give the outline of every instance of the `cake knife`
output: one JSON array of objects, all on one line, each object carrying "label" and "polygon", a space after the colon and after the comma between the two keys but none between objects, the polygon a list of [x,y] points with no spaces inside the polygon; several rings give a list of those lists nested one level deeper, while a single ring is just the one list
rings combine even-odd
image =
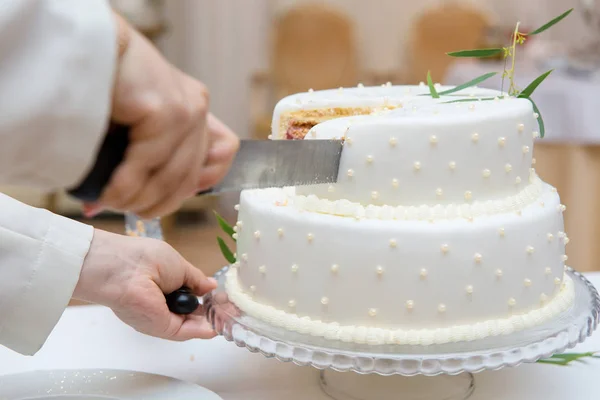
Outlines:
[{"label": "cake knife", "polygon": [[[311,184],[332,183],[337,181],[339,166],[344,141],[338,140],[242,140],[228,175],[216,186],[197,195],[217,194],[222,192],[237,191],[245,189],[292,186]],[[129,141],[129,127],[112,123],[101,146],[92,169],[78,186],[66,192],[72,196],[85,202],[94,202],[98,200],[115,170],[124,158]],[[165,295],[170,311],[179,314],[192,314],[199,306],[198,298],[185,286],[176,291]],[[126,231],[141,236],[151,237],[162,240],[163,236],[159,219],[143,220],[131,213],[125,213]]]}]

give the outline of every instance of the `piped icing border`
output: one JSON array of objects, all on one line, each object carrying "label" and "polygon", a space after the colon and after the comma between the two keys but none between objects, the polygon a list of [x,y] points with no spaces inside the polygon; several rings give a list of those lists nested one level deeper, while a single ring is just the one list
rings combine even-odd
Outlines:
[{"label": "piped icing border", "polygon": [[371,205],[365,206],[359,203],[343,199],[337,200],[322,199],[314,195],[297,195],[287,191],[288,201],[287,205],[303,211],[360,219],[397,220],[441,220],[466,219],[494,215],[519,211],[537,201],[543,193],[545,184],[539,177],[533,176],[529,185],[515,195],[496,200],[478,201],[471,203],[440,205],[431,206],[427,205],[413,206],[405,206]]},{"label": "piped icing border", "polygon": [[304,334],[323,337],[329,340],[338,340],[343,342],[373,345],[427,345],[479,340],[492,336],[506,335],[540,325],[566,311],[573,303],[575,294],[573,281],[566,275],[560,291],[553,299],[540,308],[521,315],[514,315],[509,318],[485,321],[469,325],[459,325],[451,327],[434,329],[407,330],[399,329],[394,330],[361,326],[343,326],[335,322],[329,323],[298,316],[254,301],[251,297],[242,290],[238,277],[237,269],[231,268],[227,273],[225,287],[231,301],[241,310],[250,316],[264,321],[274,326]]}]

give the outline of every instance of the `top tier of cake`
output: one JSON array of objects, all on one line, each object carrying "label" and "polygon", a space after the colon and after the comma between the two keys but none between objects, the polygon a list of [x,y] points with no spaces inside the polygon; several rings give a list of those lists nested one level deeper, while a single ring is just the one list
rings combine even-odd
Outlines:
[{"label": "top tier of cake", "polygon": [[[526,203],[531,196],[531,183],[538,182],[531,167],[534,138],[538,135],[538,124],[531,103],[526,99],[506,98],[484,101],[447,103],[467,96],[489,97],[497,92],[480,90],[444,96],[438,99],[420,95],[429,91],[421,87],[392,87],[377,88],[377,95],[367,96],[368,89],[364,88],[367,101],[359,98],[360,88],[336,92],[330,90],[328,96],[318,92],[297,95],[299,105],[295,110],[289,98],[276,107],[278,123],[274,123],[274,137],[283,138],[282,129],[286,129],[286,136],[295,123],[298,127],[305,122],[316,125],[297,138],[306,140],[344,138],[345,142],[340,165],[340,175],[336,184],[296,187],[296,194],[333,201],[342,200],[368,206],[431,206],[451,204],[503,208],[506,202]],[[320,112],[329,116],[319,121],[310,118]],[[363,110],[356,111],[353,102],[362,104]],[[390,96],[383,100],[380,95],[389,89]],[[305,100],[315,94],[312,102]],[[335,102],[331,96],[340,96]],[[346,116],[349,114],[364,114],[357,116]],[[340,110],[352,111],[340,114]]]}]

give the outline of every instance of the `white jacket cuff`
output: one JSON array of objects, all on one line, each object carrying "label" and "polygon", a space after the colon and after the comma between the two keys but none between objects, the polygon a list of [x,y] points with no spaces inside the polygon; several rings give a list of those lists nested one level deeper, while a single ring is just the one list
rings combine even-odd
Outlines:
[{"label": "white jacket cuff", "polygon": [[4,195],[0,195],[0,277],[0,325],[0,344],[24,355],[33,355],[42,347],[67,306],[77,284],[83,263],[89,249],[94,231],[92,227],[38,208],[30,207]]}]

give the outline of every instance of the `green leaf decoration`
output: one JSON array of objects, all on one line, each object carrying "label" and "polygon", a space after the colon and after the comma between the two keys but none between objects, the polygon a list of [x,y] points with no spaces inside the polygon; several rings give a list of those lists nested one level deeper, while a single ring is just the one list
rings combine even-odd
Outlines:
[{"label": "green leaf decoration", "polygon": [[537,106],[534,101],[530,98],[527,99],[532,103],[532,104],[534,112],[538,115],[538,119],[537,117],[539,128],[540,138],[543,138],[545,134],[545,127],[542,116]]},{"label": "green leaf decoration", "polygon": [[546,364],[560,366],[567,366],[574,362],[580,362],[584,363],[586,359],[592,358],[596,359],[600,359],[600,356],[597,355],[596,352],[588,352],[584,353],[572,353],[556,354],[546,359],[539,360],[538,363],[542,364]]},{"label": "green leaf decoration", "polygon": [[438,98],[440,97],[435,88],[431,77],[430,71],[428,71],[427,76],[427,83],[429,87],[430,93],[433,99],[434,98]]},{"label": "green leaf decoration", "polygon": [[553,19],[547,23],[533,31],[527,34],[530,35],[535,35],[540,33],[546,30],[559,22],[563,19],[567,17],[573,10],[573,8],[570,9],[559,16]]},{"label": "green leaf decoration", "polygon": [[535,90],[553,71],[554,70],[549,70],[538,77],[533,81],[524,89],[519,93],[518,97],[521,98],[528,98],[532,95]]},{"label": "green leaf decoration", "polygon": [[467,102],[471,102],[488,101],[495,100],[495,98],[469,98],[467,99],[460,99],[448,101],[443,103],[443,104],[458,103]]},{"label": "green leaf decoration", "polygon": [[487,48],[489,49],[484,49],[464,50],[446,53],[450,56],[453,57],[467,58],[471,57],[476,58],[484,58],[494,56],[504,52],[504,48]]},{"label": "green leaf decoration", "polygon": [[225,242],[221,237],[218,237],[217,240],[222,253],[226,260],[232,264],[236,262],[236,259],[233,253],[229,248]]},{"label": "green leaf decoration", "polygon": [[223,217],[219,215],[216,211],[213,211],[217,219],[218,223],[222,230],[234,240],[233,235],[235,232],[232,226],[225,221]]},{"label": "green leaf decoration", "polygon": [[463,84],[457,86],[451,89],[446,90],[438,93],[441,97],[441,95],[446,95],[460,91],[470,87],[475,86],[484,81],[492,77],[493,76],[497,75],[497,72],[491,72],[480,76],[474,79]]}]

